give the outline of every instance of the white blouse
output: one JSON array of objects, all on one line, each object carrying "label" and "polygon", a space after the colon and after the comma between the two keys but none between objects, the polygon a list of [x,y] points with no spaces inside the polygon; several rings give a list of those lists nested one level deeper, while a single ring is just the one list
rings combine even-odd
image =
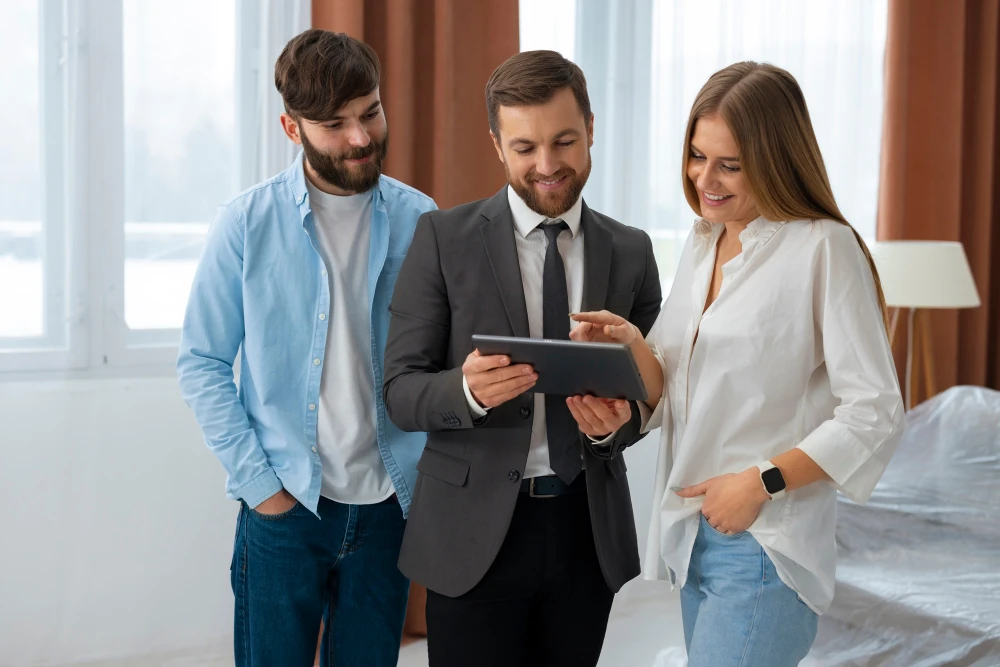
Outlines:
[{"label": "white blouse", "polygon": [[779,576],[813,610],[822,614],[832,602],[836,561],[836,490],[861,503],[867,500],[896,447],[903,425],[903,408],[895,368],[868,263],[850,227],[828,220],[773,222],[758,217],[741,233],[742,253],[722,267],[723,281],[717,300],[702,314],[714,269],[717,241],[725,226],[698,220],[683,252],[671,291],[647,341],[662,365],[665,379],[663,397],[653,414],[644,411],[646,431],[662,426],[651,521],[644,569],[646,579],[670,579],[673,585],[684,586],[704,498],[682,499],[672,491],[727,473],[738,473],[798,446],[833,479],[808,485],[765,503],[749,530],[774,563]]}]

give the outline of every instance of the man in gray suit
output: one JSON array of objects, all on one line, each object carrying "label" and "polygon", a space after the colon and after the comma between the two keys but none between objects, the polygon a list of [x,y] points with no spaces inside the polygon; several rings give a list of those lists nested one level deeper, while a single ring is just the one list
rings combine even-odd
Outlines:
[{"label": "man in gray suit", "polygon": [[396,285],[386,352],[384,394],[389,418],[403,430],[429,432],[399,559],[400,571],[428,588],[427,622],[431,666],[592,665],[598,661],[614,593],[640,572],[634,521],[622,450],[640,438],[639,410],[628,402],[586,397],[559,397],[531,393],[535,372],[502,356],[482,356],[471,347],[473,333],[569,339],[570,312],[607,309],[630,320],[645,334],[656,319],[662,298],[649,236],[589,209],[580,196],[592,166],[593,120],[583,74],[576,65],[550,50],[520,53],[498,67],[485,89],[491,133],[509,184],[492,198],[422,215]]}]

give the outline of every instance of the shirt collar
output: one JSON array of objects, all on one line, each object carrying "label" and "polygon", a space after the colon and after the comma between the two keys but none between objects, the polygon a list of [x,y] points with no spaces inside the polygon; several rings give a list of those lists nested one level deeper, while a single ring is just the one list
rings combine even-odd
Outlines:
[{"label": "shirt collar", "polygon": [[[785,223],[768,220],[761,216],[749,223],[740,235],[740,240],[744,247],[752,243],[766,244],[774,234]],[[694,232],[699,243],[711,243],[717,240],[724,225],[720,223],[712,223],[701,218],[697,218],[694,225]]]},{"label": "shirt collar", "polygon": [[[530,209],[520,196],[508,185],[507,189],[508,201],[513,217],[515,228],[520,235],[524,238],[540,224],[549,218]],[[561,219],[567,224],[573,237],[576,237],[580,230],[583,200],[579,197],[570,209],[560,215],[553,217]]]},{"label": "shirt collar", "polygon": [[768,220],[763,217],[759,217],[748,225],[746,229],[740,234],[740,241],[745,245],[753,242],[764,246],[770,239],[785,223]]},{"label": "shirt collar", "polygon": [[304,170],[304,152],[300,149],[287,171],[289,176],[288,181],[295,203],[300,206],[304,205],[308,192]]}]

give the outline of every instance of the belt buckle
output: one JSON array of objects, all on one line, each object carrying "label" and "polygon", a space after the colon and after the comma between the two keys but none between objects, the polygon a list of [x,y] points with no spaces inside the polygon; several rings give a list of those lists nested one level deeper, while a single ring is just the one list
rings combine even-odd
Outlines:
[{"label": "belt buckle", "polygon": [[529,497],[534,498],[551,498],[558,496],[555,494],[537,494],[535,491],[535,487],[536,477],[531,477],[529,484]]}]

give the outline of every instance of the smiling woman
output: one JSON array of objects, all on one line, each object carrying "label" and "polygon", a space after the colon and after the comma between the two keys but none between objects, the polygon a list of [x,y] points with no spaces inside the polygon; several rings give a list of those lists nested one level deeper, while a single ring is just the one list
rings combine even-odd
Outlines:
[{"label": "smiling woman", "polygon": [[[772,65],[745,61],[728,66],[711,76],[695,100],[687,124],[682,159],[686,161],[684,191],[688,203],[707,223],[726,223],[727,231],[744,228],[759,215],[772,221],[831,219],[850,228],[869,266],[883,319],[887,323],[885,301],[878,272],[865,241],[843,216],[833,194],[822,155],[813,128],[806,102],[798,83],[790,73]],[[720,248],[732,243],[737,254],[740,240],[723,233]],[[768,95],[773,99],[783,99],[783,104],[770,103],[766,114],[761,112],[762,98]],[[716,285],[714,280],[709,299],[714,299]]]},{"label": "smiling woman", "polygon": [[[864,242],[843,217],[834,198],[800,87],[787,71],[767,64],[740,61],[713,74],[695,98],[685,132],[682,175],[687,202],[699,217],[682,254],[674,286],[649,337],[628,336],[648,389],[646,429],[662,426],[647,557],[647,575],[668,578],[679,586],[689,666],[696,667],[736,664],[798,665],[816,637],[818,615],[829,608],[833,593],[836,491],[864,503],[896,447],[902,425],[902,406],[884,322],[885,305],[877,274]],[[619,341],[631,325],[606,313],[579,313],[576,318],[602,326],[606,336]]]},{"label": "smiling woman", "polygon": [[723,119],[714,114],[700,119],[697,123],[690,141],[690,150],[687,157],[687,175],[689,182],[695,186],[700,201],[702,217],[711,222],[739,221],[746,224],[759,215],[756,204],[748,189],[748,185],[740,167],[739,152],[736,142]]}]

